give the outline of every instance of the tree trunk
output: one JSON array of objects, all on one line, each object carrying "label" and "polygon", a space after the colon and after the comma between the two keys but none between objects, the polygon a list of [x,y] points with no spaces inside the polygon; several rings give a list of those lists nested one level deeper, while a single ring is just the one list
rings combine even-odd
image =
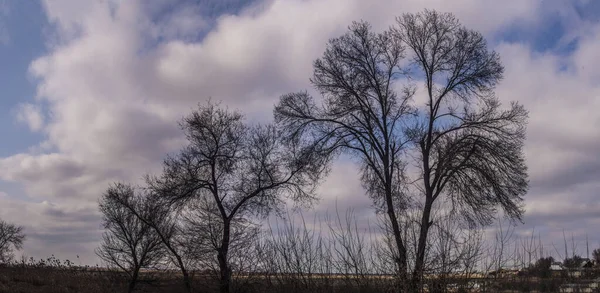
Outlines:
[{"label": "tree trunk", "polygon": [[415,261],[415,266],[414,270],[412,274],[411,283],[411,292],[419,292],[422,284],[422,278],[423,274],[425,253],[427,241],[428,231],[430,227],[430,215],[432,207],[432,203],[431,196],[427,195],[425,206],[423,212],[420,226],[420,230],[417,248],[417,253]]},{"label": "tree trunk", "polygon": [[186,292],[190,293],[192,292],[192,288],[191,283],[188,272],[185,268],[185,266],[181,257],[169,244],[167,248],[172,252],[176,259],[179,267],[183,276],[183,280],[186,291]]},{"label": "tree trunk", "polygon": [[134,291],[137,281],[139,273],[139,268],[134,268],[134,270],[132,274],[131,278],[128,285],[128,293],[130,293]]},{"label": "tree trunk", "polygon": [[181,268],[182,273],[183,277],[184,287],[185,285],[186,292],[191,293],[192,291],[191,283],[188,272],[187,271],[185,268]]},{"label": "tree trunk", "polygon": [[225,220],[224,223],[223,236],[220,249],[219,249],[217,257],[220,269],[220,293],[230,293],[231,271],[228,262],[227,258],[230,241],[230,224],[229,220]]},{"label": "tree trunk", "polygon": [[398,256],[395,261],[399,271],[398,273],[398,277],[401,286],[398,288],[400,292],[406,292],[406,287],[408,278],[407,271],[407,261],[406,250],[403,244],[401,234],[400,228],[398,222],[394,209],[391,193],[391,189],[389,182],[386,186],[386,194],[387,214],[391,223],[392,229],[397,250],[398,250]]}]

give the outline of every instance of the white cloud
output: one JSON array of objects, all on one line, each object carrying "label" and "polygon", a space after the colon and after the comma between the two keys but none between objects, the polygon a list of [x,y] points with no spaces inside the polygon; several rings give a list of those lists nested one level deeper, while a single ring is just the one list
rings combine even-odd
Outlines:
[{"label": "white cloud", "polygon": [[36,132],[41,130],[44,124],[44,117],[40,107],[38,105],[27,103],[17,106],[16,117],[18,121],[24,123],[28,126],[31,131]]},{"label": "white cloud", "polygon": [[600,77],[600,70],[598,70],[600,63],[596,49],[600,46],[600,40],[597,38],[600,34],[600,25],[593,26],[589,26],[582,34],[579,40],[579,49],[574,56],[574,69],[588,82],[592,83],[597,81]]},{"label": "white cloud", "polygon": [[[32,251],[48,255],[55,252],[42,249],[41,241],[73,220],[68,215],[79,215],[83,209],[92,210],[97,198],[110,182],[117,180],[137,181],[144,173],[158,171],[163,154],[178,149],[182,141],[176,122],[194,106],[210,97],[245,112],[253,119],[270,120],[273,102],[283,93],[307,89],[313,60],[321,55],[328,39],[342,34],[351,21],[363,19],[371,22],[376,30],[383,29],[394,23],[394,17],[404,12],[417,12],[425,7],[454,12],[465,25],[490,36],[517,20],[535,23],[538,1],[486,1],[462,0],[458,3],[435,0],[377,1],[348,0],[308,1],[277,1],[258,10],[220,17],[200,42],[190,39],[196,30],[208,30],[199,10],[175,10],[156,23],[149,15],[151,10],[139,1],[111,1],[45,0],[44,5],[48,18],[58,29],[49,37],[49,53],[31,63],[30,72],[39,81],[37,98],[48,110],[44,118],[38,105],[24,105],[19,117],[34,131],[43,129],[46,136],[43,149],[53,151],[42,154],[24,152],[0,160],[0,179],[20,183],[31,198],[53,202],[55,206],[11,200],[10,206],[30,211],[31,219],[13,216],[43,230],[30,244]],[[532,54],[526,45],[501,45],[498,49],[506,66],[506,78],[497,92],[505,100],[520,100],[531,110],[527,156],[532,176],[532,184],[542,184],[568,166],[575,167],[577,162],[597,153],[598,137],[592,135],[597,127],[600,115],[588,112],[599,105],[597,86],[591,82],[598,72],[592,52],[600,47],[596,38],[590,37],[582,41],[573,58]],[[323,206],[330,205],[347,194],[357,197],[360,189],[356,174],[348,170],[353,167],[341,162],[321,190],[325,195]],[[97,225],[97,218],[80,217],[81,229]],[[355,200],[343,202],[364,206],[369,202],[364,196]],[[561,73],[558,65],[564,62],[574,64],[570,70]],[[80,238],[84,249],[94,246]],[[168,40],[154,44],[159,37]],[[532,194],[532,198],[540,198],[543,194]],[[578,69],[585,63],[587,69]]]},{"label": "white cloud", "polygon": [[[577,167],[586,162],[599,164],[597,158],[600,135],[597,130],[600,123],[600,114],[590,110],[600,106],[600,87],[591,77],[600,72],[596,67],[595,71],[579,67],[577,59],[582,53],[600,48],[600,44],[581,42],[578,49],[574,54],[576,62],[571,62],[571,58],[544,54],[532,54],[526,45],[504,45],[498,48],[506,67],[505,80],[498,89],[497,94],[505,100],[517,100],[523,103],[530,112],[526,153],[533,183],[549,178],[552,174]],[[571,63],[571,69],[561,70],[561,65],[564,61]],[[582,176],[578,173],[570,175],[565,173],[565,176]]]},{"label": "white cloud", "polygon": [[[525,226],[521,229],[541,231],[544,244],[548,246],[561,244],[563,229],[574,235],[575,242],[581,247],[585,244],[586,234],[597,226],[600,208],[597,204],[597,191],[600,186],[596,180],[600,175],[600,135],[597,130],[600,125],[600,114],[596,110],[600,105],[600,86],[596,81],[600,70],[593,65],[597,60],[589,53],[600,50],[600,44],[596,40],[600,37],[599,24],[584,30],[591,33],[580,40],[574,52],[570,55],[554,55],[547,53],[533,53],[529,46],[519,44],[501,45],[498,49],[506,68],[505,79],[497,91],[498,95],[505,100],[517,100],[524,104],[530,112],[530,118],[525,153],[530,174],[530,191],[526,198]],[[590,247],[595,248],[600,244],[600,238],[590,233]],[[585,251],[579,250],[578,253],[585,255]]]}]

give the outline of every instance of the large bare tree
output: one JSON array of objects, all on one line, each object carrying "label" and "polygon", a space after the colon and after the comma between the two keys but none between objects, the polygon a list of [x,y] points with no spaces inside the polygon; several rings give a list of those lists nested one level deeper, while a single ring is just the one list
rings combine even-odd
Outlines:
[{"label": "large bare tree", "polygon": [[23,227],[0,220],[0,263],[10,262],[13,258],[14,250],[18,250],[22,248],[22,245],[26,237],[23,231]]},{"label": "large bare tree", "polygon": [[110,187],[100,200],[99,207],[103,215],[103,226],[106,230],[103,236],[103,240],[99,248],[96,249],[96,254],[110,266],[115,266],[127,273],[129,280],[128,292],[133,292],[139,277],[140,269],[153,267],[161,261],[164,257],[164,249],[160,238],[151,227],[144,223],[125,206],[121,204],[121,198],[125,197],[130,198],[136,197],[135,190],[133,187],[123,184],[117,184]]},{"label": "large bare tree", "polygon": [[[275,121],[285,129],[290,139],[304,139],[320,143],[334,154],[338,150],[353,154],[361,160],[362,183],[378,208],[386,212],[397,253],[396,259],[400,279],[404,281],[405,289],[418,290],[421,284],[429,230],[436,220],[431,217],[434,204],[445,198],[439,208],[462,215],[462,220],[470,225],[489,224],[499,207],[511,218],[520,219],[522,212],[522,200],[528,185],[526,169],[522,150],[525,137],[526,110],[515,102],[504,110],[493,92],[503,73],[498,54],[488,50],[485,40],[480,33],[465,28],[450,14],[427,11],[417,14],[407,14],[397,19],[397,26],[378,34],[373,33],[366,22],[353,23],[346,34],[330,41],[323,56],[314,62],[314,72],[311,82],[324,98],[321,104],[306,92],[284,95],[275,109]],[[406,229],[398,218],[409,208],[416,208],[420,216],[418,220],[412,274],[409,279],[408,247],[406,239]],[[426,105],[416,105],[411,101],[417,87],[411,83],[404,86],[395,82],[404,74],[411,80],[424,81]],[[406,171],[406,165],[416,162],[417,175]],[[409,59],[404,63],[405,52]]]},{"label": "large bare tree", "polygon": [[211,221],[211,227],[205,227],[198,231],[204,231],[211,240],[217,239],[213,246],[219,268],[220,292],[230,292],[231,281],[230,249],[235,241],[232,237],[246,234],[237,229],[240,223],[265,216],[283,206],[286,198],[296,202],[310,202],[315,198],[314,191],[321,176],[325,172],[328,158],[312,144],[299,140],[282,141],[280,132],[273,125],[247,125],[244,121],[243,115],[208,102],[186,117],[181,124],[189,142],[179,153],[165,160],[163,173],[148,180],[151,189],[173,205],[188,205],[193,202],[201,207],[202,215]]},{"label": "large bare tree", "polygon": [[411,73],[423,76],[426,95],[426,105],[420,105],[416,123],[408,129],[408,134],[418,155],[417,159],[419,168],[418,193],[423,201],[413,280],[413,286],[418,285],[423,268],[428,233],[433,221],[431,213],[434,202],[443,196],[450,200],[446,208],[460,213],[468,224],[490,224],[498,207],[502,208],[505,214],[519,220],[523,214],[522,201],[528,187],[527,172],[523,152],[527,111],[520,105],[514,102],[504,110],[494,92],[494,88],[502,78],[503,70],[498,53],[487,50],[486,41],[480,33],[463,27],[452,14],[426,10],[418,14],[406,14],[397,19],[397,26],[391,30],[395,37],[411,50]]},{"label": "large bare tree", "polygon": [[310,81],[323,96],[322,104],[306,92],[288,94],[283,96],[274,111],[276,121],[286,132],[290,140],[307,139],[320,143],[333,154],[343,151],[354,155],[360,159],[363,185],[374,202],[388,217],[394,238],[395,249],[394,258],[401,279],[405,279],[407,270],[407,255],[400,225],[397,216],[397,208],[402,209],[406,201],[403,195],[404,165],[401,155],[407,142],[403,134],[403,121],[412,112],[408,104],[413,92],[407,89],[399,94],[395,91],[394,82],[402,72],[399,66],[402,60],[404,49],[389,32],[378,34],[373,33],[369,25],[363,21],[351,24],[350,31],[341,37],[330,40],[323,57],[314,61],[314,74]]}]

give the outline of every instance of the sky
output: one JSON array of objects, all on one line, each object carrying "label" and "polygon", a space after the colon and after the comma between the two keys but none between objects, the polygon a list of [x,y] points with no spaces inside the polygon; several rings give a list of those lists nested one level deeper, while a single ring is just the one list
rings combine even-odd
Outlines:
[{"label": "sky", "polygon": [[[0,0],[0,149],[0,218],[24,226],[27,237],[22,253],[37,259],[52,255],[86,264],[98,263],[94,251],[101,238],[100,215],[97,208],[97,199],[112,181],[140,182],[144,174],[158,172],[165,154],[178,150],[185,143],[176,123],[197,105],[211,98],[245,113],[250,121],[269,121],[273,105],[282,94],[310,89],[311,63],[322,54],[328,39],[343,34],[352,20],[367,20],[377,32],[393,25],[395,17],[407,12],[419,12],[425,8],[454,13],[466,27],[482,32],[491,48],[498,52],[505,67],[505,77],[495,92],[502,102],[519,101],[530,111],[525,153],[530,177],[530,189],[526,197],[524,224],[518,226],[518,233],[525,236],[535,228],[547,245],[562,243],[563,228],[578,244],[578,252],[583,255],[587,232],[591,248],[600,247],[600,192],[600,54],[600,1],[588,0],[459,0],[453,1],[429,0],[245,0],[153,0],[57,0],[23,1]],[[321,202],[309,212],[322,214],[335,208],[353,208],[360,219],[369,217],[373,212],[358,180],[357,168],[350,160],[337,160],[330,175],[320,189]]]}]

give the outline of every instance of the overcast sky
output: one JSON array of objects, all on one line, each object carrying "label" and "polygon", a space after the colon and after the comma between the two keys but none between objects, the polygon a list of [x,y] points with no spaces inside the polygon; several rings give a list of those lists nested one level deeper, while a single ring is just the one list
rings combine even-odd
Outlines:
[{"label": "overcast sky", "polygon": [[[456,0],[315,0],[311,1],[171,0],[60,0],[22,1],[0,0],[0,218],[24,226],[28,237],[23,251],[28,257],[43,258],[52,255],[91,264],[97,263],[93,251],[102,236],[96,200],[111,181],[138,182],[143,174],[159,170],[162,156],[181,147],[183,141],[176,122],[197,104],[211,98],[244,112],[253,120],[271,120],[273,103],[284,93],[308,89],[312,61],[321,55],[328,39],[342,34],[353,20],[368,20],[378,32],[393,24],[395,16],[428,8],[454,13],[463,24],[484,34],[491,48],[499,53],[506,68],[505,78],[496,91],[502,102],[519,101],[530,111],[526,155],[532,184],[526,198],[525,224],[519,228],[523,234],[535,227],[541,234],[545,243],[561,244],[563,228],[579,242],[579,252],[585,256],[585,232],[589,233],[590,247],[600,247],[600,55],[600,1],[524,0]],[[360,217],[370,216],[369,201],[362,193],[355,168],[350,161],[340,160],[321,189],[322,201],[315,211],[324,212],[338,206],[356,208]]]}]

